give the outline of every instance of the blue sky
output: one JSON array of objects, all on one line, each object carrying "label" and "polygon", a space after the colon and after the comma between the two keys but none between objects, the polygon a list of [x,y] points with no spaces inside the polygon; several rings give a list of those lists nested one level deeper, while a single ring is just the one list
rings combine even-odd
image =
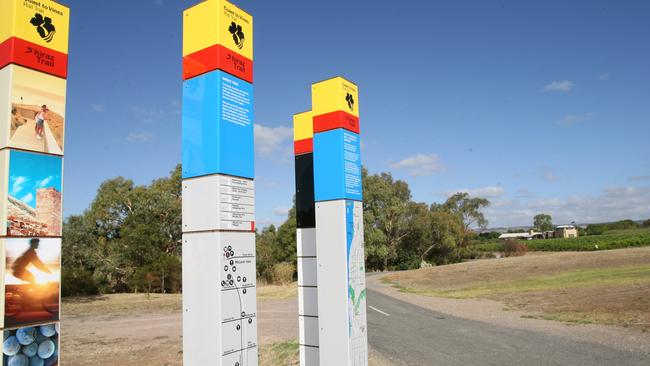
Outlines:
[{"label": "blue sky", "polygon": [[[552,213],[557,223],[650,218],[650,192],[650,3],[643,1],[449,1],[445,2],[417,1],[405,3],[382,1],[240,1],[235,2],[255,16],[255,89],[257,208],[258,225],[283,222],[293,194],[291,114],[310,109],[310,84],[340,74],[359,84],[363,163],[373,173],[387,171],[410,184],[415,201],[439,202],[455,191],[465,191],[490,198],[492,205],[486,212],[491,226],[527,225],[538,212]],[[181,36],[181,11],[196,1],[149,0],[104,2],[68,0],[72,15],[67,111],[64,214],[79,214],[89,205],[101,181],[121,174],[143,184],[168,173],[180,160]]]},{"label": "blue sky", "polygon": [[62,167],[61,158],[52,156],[18,151],[12,151],[10,155],[9,164],[9,187],[8,191],[10,195],[24,202],[33,208],[36,208],[36,190],[43,188],[54,188],[61,192],[61,179]]}]

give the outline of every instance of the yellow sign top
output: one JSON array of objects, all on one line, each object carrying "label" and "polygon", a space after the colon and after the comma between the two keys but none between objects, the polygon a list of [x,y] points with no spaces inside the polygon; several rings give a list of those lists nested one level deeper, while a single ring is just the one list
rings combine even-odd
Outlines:
[{"label": "yellow sign top", "polygon": [[294,141],[299,141],[311,138],[313,138],[313,120],[312,122],[313,114],[311,111],[308,111],[293,115],[294,135]]},{"label": "yellow sign top", "polygon": [[333,112],[342,111],[346,112],[356,117],[359,117],[358,88],[355,84],[341,77],[334,78],[319,82],[312,85],[312,104],[313,114],[316,116]]},{"label": "yellow sign top", "polygon": [[68,44],[70,11],[68,7],[49,0],[0,0],[0,43],[11,37],[15,37],[63,53],[68,54]]},{"label": "yellow sign top", "polygon": [[183,57],[218,44],[253,61],[253,17],[249,14],[225,0],[207,0],[184,11],[183,16]]}]

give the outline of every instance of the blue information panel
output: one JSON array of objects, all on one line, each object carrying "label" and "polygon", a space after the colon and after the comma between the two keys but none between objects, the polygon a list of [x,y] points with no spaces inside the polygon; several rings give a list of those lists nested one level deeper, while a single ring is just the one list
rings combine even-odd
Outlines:
[{"label": "blue information panel", "polygon": [[185,81],[183,86],[182,159],[182,168],[183,178],[188,178],[213,174],[225,174],[254,179],[254,157],[253,98],[253,89],[251,84],[219,70],[211,72]]},{"label": "blue information panel", "polygon": [[330,131],[314,134],[314,175],[315,201],[335,200],[339,199],[362,200],[360,145],[360,139],[358,134],[342,129],[336,129]]}]

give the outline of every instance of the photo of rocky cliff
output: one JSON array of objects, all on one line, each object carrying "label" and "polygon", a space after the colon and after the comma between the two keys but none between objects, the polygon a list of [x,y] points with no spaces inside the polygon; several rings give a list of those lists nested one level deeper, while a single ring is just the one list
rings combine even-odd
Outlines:
[{"label": "photo of rocky cliff", "polygon": [[62,206],[61,179],[62,161],[61,157],[18,151],[11,151],[9,159],[9,172],[7,210],[7,236],[60,236],[62,225]]}]

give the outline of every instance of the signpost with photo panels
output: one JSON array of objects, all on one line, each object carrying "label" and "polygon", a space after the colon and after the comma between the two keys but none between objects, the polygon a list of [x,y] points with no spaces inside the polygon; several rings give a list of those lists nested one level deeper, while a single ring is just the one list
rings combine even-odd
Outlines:
[{"label": "signpost with photo panels", "polygon": [[57,365],[59,361],[59,342],[62,206],[62,181],[64,142],[68,40],[70,11],[68,7],[50,0],[3,0],[0,4],[0,223],[0,290],[0,326],[4,332],[3,352],[1,365],[41,364],[48,366]]},{"label": "signpost with photo panels", "polygon": [[255,246],[255,203],[253,127],[253,17],[226,0],[206,0],[186,10],[183,15],[183,88],[182,137],[182,163],[183,293],[183,357],[185,365],[257,366],[257,326]]}]

